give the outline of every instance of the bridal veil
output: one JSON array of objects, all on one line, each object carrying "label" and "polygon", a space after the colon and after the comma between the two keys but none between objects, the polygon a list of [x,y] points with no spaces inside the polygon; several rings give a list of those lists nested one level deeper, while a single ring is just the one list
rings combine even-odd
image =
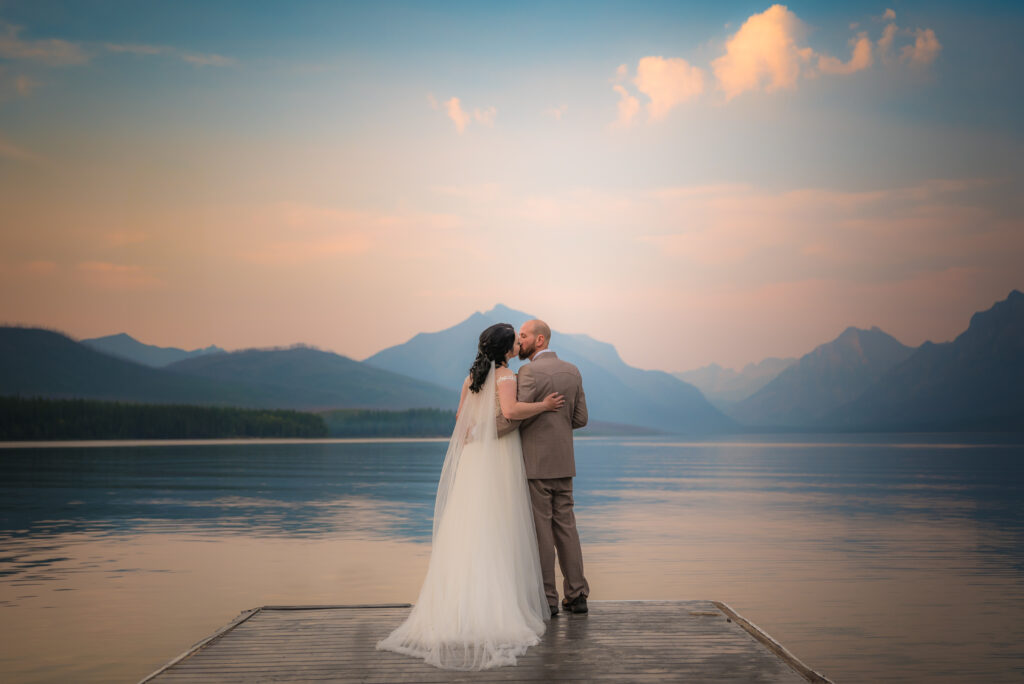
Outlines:
[{"label": "bridal veil", "polygon": [[422,658],[428,663],[445,669],[476,670],[513,664],[530,646],[538,643],[550,616],[543,587],[536,538],[518,430],[498,438],[495,423],[497,400],[494,363],[479,393],[468,392],[458,416],[442,468],[435,505],[431,555],[427,572],[418,598],[405,622],[376,647]]}]

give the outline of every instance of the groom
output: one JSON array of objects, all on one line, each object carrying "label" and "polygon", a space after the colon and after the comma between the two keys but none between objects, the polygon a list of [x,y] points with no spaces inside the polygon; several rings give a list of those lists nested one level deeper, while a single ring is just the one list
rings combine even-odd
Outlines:
[{"label": "groom", "polygon": [[539,320],[530,320],[520,328],[520,359],[531,359],[518,371],[518,401],[535,403],[553,391],[565,396],[565,405],[557,411],[545,412],[523,421],[520,426],[523,455],[539,546],[539,554],[545,590],[552,617],[558,613],[558,595],[555,584],[554,563],[556,550],[563,577],[563,608],[574,613],[587,613],[588,584],[584,576],[581,548],[573,510],[572,479],[575,475],[572,430],[586,425],[588,416],[581,376],[576,366],[560,359],[548,347],[551,336],[550,326]]}]

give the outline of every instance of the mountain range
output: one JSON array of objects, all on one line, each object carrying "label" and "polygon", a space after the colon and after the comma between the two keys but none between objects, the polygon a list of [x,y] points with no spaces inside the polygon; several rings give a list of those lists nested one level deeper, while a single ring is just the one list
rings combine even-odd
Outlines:
[{"label": "mountain range", "polygon": [[938,344],[927,341],[905,360],[889,369],[879,380],[848,404],[823,416],[818,425],[824,429],[855,429],[924,431],[945,430],[1024,430],[1024,294],[1014,289],[1006,299],[972,316],[967,329],[952,341]]},{"label": "mountain range", "polygon": [[81,398],[158,403],[173,403],[309,410],[333,408],[401,409],[450,406],[453,400],[451,390],[374,368],[343,356],[306,347],[207,354],[175,362],[163,368],[154,368],[100,352],[59,333],[37,328],[0,327],[0,394],[65,398]]},{"label": "mountain range", "polygon": [[876,327],[867,330],[849,327],[833,341],[819,346],[788,367],[757,391],[728,408],[727,412],[742,424],[754,427],[771,427],[806,428],[817,424],[822,417],[856,398],[881,379],[884,373],[913,354],[914,350]]},{"label": "mountain range", "polygon": [[[1014,289],[1006,299],[972,316],[968,328],[952,342],[908,347],[880,329],[850,328],[798,359],[769,359],[736,372],[714,365],[675,375],[626,365],[613,346],[584,335],[552,332],[551,348],[581,369],[592,422],[622,432],[639,429],[679,433],[758,431],[1024,430],[1024,294]],[[478,333],[496,321],[518,326],[533,316],[499,305],[439,332],[421,333],[402,344],[387,348],[363,361],[306,346],[226,352],[215,346],[189,351],[145,345],[124,334],[78,342],[58,332],[38,328],[0,327],[0,395],[71,397],[155,403],[178,403],[309,410],[349,408],[381,409],[452,408],[476,348]],[[698,386],[725,409],[724,413],[706,399]]]}]

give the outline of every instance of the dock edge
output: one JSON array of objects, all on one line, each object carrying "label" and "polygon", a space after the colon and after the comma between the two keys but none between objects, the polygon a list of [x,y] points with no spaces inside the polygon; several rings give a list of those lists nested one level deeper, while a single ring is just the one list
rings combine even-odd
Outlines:
[{"label": "dock edge", "polygon": [[263,610],[303,610],[336,609],[383,608],[406,608],[412,605],[407,603],[390,603],[388,604],[357,604],[335,605],[266,605],[242,611],[237,617],[228,624],[194,644],[185,651],[139,681],[138,684],[145,684],[183,660],[193,655],[211,644],[225,634]]},{"label": "dock edge", "polygon": [[834,684],[831,680],[810,668],[778,642],[756,625],[740,615],[727,604],[719,601],[712,601],[725,615],[774,653],[808,681],[817,684]]}]

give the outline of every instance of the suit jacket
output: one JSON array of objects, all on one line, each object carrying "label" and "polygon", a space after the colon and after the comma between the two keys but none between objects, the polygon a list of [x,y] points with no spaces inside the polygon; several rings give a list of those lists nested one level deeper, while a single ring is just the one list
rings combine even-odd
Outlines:
[{"label": "suit jacket", "polygon": [[520,369],[518,375],[518,401],[523,402],[538,402],[553,391],[565,395],[565,404],[558,411],[547,411],[520,422],[520,432],[527,479],[541,479],[575,477],[575,468],[572,430],[587,425],[588,416],[581,375],[577,367],[570,363],[560,360],[554,352],[545,352]]}]

